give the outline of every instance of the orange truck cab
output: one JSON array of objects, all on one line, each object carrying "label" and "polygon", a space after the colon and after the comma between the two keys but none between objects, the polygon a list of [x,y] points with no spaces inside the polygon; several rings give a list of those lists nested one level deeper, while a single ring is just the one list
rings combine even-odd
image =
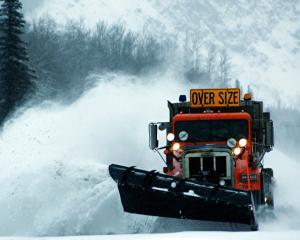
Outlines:
[{"label": "orange truck cab", "polygon": [[[186,97],[181,95],[179,103],[172,103],[168,102],[170,113],[170,122],[161,123],[159,129],[167,129],[167,145],[165,150],[167,167],[163,169],[166,174],[170,176],[177,176],[220,185],[242,190],[251,191],[257,206],[262,205],[267,205],[273,208],[273,194],[270,185],[272,183],[273,173],[272,169],[265,169],[263,166],[263,157],[265,153],[272,150],[274,143],[273,123],[268,112],[263,112],[263,103],[258,101],[253,101],[250,94],[245,94],[244,100],[236,99],[240,94],[239,89],[195,89],[190,92],[191,99],[196,95],[193,102],[186,102]],[[230,102],[230,92],[232,97]],[[228,97],[226,101],[226,93]]]}]

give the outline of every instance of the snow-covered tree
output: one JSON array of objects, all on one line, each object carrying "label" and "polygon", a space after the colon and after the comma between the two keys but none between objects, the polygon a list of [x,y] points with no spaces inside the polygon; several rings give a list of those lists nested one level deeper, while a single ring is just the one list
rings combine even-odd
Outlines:
[{"label": "snow-covered tree", "polygon": [[216,64],[216,60],[217,50],[216,46],[212,44],[209,48],[208,51],[206,62],[206,71],[211,75],[215,72]]},{"label": "snow-covered tree", "polygon": [[0,11],[0,70],[1,74],[0,85],[1,92],[0,97],[0,124],[20,105],[24,102],[29,93],[33,88],[33,73],[30,69],[29,64],[29,60],[25,44],[22,39],[22,35],[24,32],[25,23],[23,15],[21,12],[22,6],[21,2],[18,0],[1,0],[2,3]]},{"label": "snow-covered tree", "polygon": [[230,66],[231,66],[229,57],[225,49],[221,52],[219,62],[219,78],[221,85],[221,86],[226,87],[229,85],[228,83],[230,79]]}]

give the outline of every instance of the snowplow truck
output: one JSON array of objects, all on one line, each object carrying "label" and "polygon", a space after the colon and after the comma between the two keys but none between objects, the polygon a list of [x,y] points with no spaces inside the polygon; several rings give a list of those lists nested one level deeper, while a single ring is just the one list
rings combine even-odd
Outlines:
[{"label": "snowplow truck", "polygon": [[[169,115],[169,122],[158,122],[149,124],[149,148],[158,152],[165,161],[166,165],[161,173],[113,164],[109,166],[110,175],[117,183],[124,211],[132,213],[164,217],[247,224],[253,231],[258,229],[257,218],[258,210],[263,208],[272,211],[274,204],[272,187],[273,183],[273,169],[263,167],[263,160],[265,153],[270,152],[274,145],[273,123],[268,112],[263,112],[263,101],[253,101],[251,94],[246,93],[241,100],[240,89],[230,88],[226,89],[190,89],[190,99],[188,103],[185,95],[180,95],[178,103],[172,103],[168,101]],[[166,146],[159,147],[158,136],[158,130],[166,130]],[[159,151],[163,151],[164,155]]]}]

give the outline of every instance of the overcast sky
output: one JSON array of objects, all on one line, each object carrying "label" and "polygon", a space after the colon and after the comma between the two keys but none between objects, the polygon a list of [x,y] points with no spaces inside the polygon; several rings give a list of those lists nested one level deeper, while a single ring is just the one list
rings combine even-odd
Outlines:
[{"label": "overcast sky", "polygon": [[21,1],[23,4],[23,6],[25,14],[32,12],[34,10],[42,4],[44,0],[21,0]]}]

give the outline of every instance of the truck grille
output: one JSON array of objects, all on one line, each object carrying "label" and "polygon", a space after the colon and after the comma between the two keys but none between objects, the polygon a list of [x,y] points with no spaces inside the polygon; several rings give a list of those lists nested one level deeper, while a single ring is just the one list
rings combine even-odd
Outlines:
[{"label": "truck grille", "polygon": [[215,152],[213,156],[203,156],[200,154],[193,153],[191,154],[187,154],[184,161],[183,165],[183,169],[185,173],[185,176],[191,178],[197,178],[201,175],[213,174],[219,177],[226,179],[230,179],[231,177],[231,172],[230,157],[228,153],[221,153],[216,153]]}]

